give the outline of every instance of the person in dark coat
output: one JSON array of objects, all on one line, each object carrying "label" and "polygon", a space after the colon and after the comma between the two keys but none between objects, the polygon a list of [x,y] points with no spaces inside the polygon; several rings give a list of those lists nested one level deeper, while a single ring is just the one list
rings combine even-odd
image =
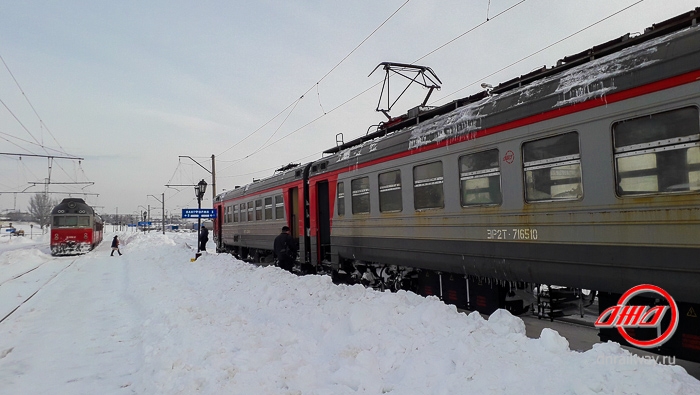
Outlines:
[{"label": "person in dark coat", "polygon": [[286,226],[282,226],[282,233],[275,238],[274,243],[274,252],[278,260],[279,267],[283,269],[291,272],[296,258],[296,252],[297,254],[295,243],[293,238],[290,234],[290,228]]},{"label": "person in dark coat", "polygon": [[206,227],[202,225],[200,236],[200,246],[199,250],[202,251],[206,251],[206,245],[208,241],[208,231]]},{"label": "person in dark coat", "polygon": [[113,255],[116,250],[121,257],[122,254],[119,249],[120,240],[119,242],[118,237],[118,236],[115,235],[114,237],[111,245],[112,251],[110,255],[110,256],[114,256]]}]

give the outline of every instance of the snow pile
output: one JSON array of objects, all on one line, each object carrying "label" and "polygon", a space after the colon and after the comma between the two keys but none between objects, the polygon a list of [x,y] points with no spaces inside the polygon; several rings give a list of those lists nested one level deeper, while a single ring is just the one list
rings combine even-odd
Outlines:
[{"label": "snow pile", "polygon": [[429,394],[465,393],[482,394],[520,393],[525,394],[679,394],[700,393],[700,383],[679,367],[643,363],[607,364],[604,358],[614,356],[634,357],[614,343],[602,344],[585,353],[569,351],[568,341],[552,330],[544,329],[539,339],[527,339],[523,321],[500,309],[487,320],[475,313],[466,315],[432,297],[424,298],[408,292],[382,293],[355,286],[336,286],[325,276],[298,277],[273,267],[257,267],[209,252],[192,263],[196,234],[167,234],[121,234],[124,257],[109,257],[109,243],[103,243],[96,251],[79,258],[0,327],[0,393],[15,393],[258,394]]}]

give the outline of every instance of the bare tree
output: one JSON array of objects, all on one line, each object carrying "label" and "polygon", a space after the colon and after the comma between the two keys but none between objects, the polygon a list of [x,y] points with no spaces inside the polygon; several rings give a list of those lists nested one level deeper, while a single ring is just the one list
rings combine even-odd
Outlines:
[{"label": "bare tree", "polygon": [[30,198],[28,210],[34,221],[38,222],[42,229],[49,223],[52,209],[57,203],[55,200],[50,198],[48,194],[41,193],[37,193],[32,197]]}]

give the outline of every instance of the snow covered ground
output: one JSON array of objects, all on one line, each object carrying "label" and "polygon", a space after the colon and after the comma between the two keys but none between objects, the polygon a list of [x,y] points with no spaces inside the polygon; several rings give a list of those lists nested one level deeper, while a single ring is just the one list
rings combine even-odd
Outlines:
[{"label": "snow covered ground", "polygon": [[[50,257],[47,236],[0,238],[0,319],[40,287],[40,291],[0,324],[0,394],[459,394],[700,394],[700,383],[678,366],[658,365],[631,355],[614,343],[600,344],[585,352],[570,351],[566,340],[550,329],[543,330],[539,339],[526,338],[523,321],[502,310],[485,320],[478,314],[465,315],[433,298],[425,298],[406,292],[382,293],[355,286],[336,286],[325,276],[298,277],[273,267],[255,267],[211,250],[193,263],[196,233],[120,233],[123,256],[109,257],[111,232],[94,252],[78,257]],[[34,271],[13,280],[14,276],[36,267]]]}]

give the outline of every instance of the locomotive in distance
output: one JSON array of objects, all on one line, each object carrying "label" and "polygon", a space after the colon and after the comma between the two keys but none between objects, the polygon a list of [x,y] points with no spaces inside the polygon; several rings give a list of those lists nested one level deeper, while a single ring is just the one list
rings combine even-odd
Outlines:
[{"label": "locomotive in distance", "polygon": [[[556,65],[505,82],[490,90],[435,108],[419,108],[384,124],[378,131],[326,151],[329,155],[308,164],[287,166],[271,177],[219,194],[212,203],[218,212],[213,231],[218,250],[259,262],[272,262],[272,241],[284,224],[299,243],[299,262],[304,271],[331,273],[336,281],[359,281],[381,289],[409,289],[424,295],[436,295],[449,303],[488,314],[501,307],[516,312],[526,311],[542,285],[566,286],[583,299],[582,289],[597,291],[601,311],[610,306],[627,290],[639,284],[654,284],[667,290],[677,301],[682,314],[676,335],[656,351],[700,361],[700,326],[691,312],[699,312],[700,195],[700,27],[696,24],[700,8],[652,26],[639,36],[626,35],[561,60]],[[548,315],[556,314],[552,307],[557,295],[549,291],[549,308]]]},{"label": "locomotive in distance", "polygon": [[66,198],[53,208],[51,215],[51,252],[53,256],[62,255],[67,255],[84,254],[95,248],[102,241],[103,235],[103,222],[100,216],[96,214],[93,208],[86,204],[84,200],[79,198]]}]

